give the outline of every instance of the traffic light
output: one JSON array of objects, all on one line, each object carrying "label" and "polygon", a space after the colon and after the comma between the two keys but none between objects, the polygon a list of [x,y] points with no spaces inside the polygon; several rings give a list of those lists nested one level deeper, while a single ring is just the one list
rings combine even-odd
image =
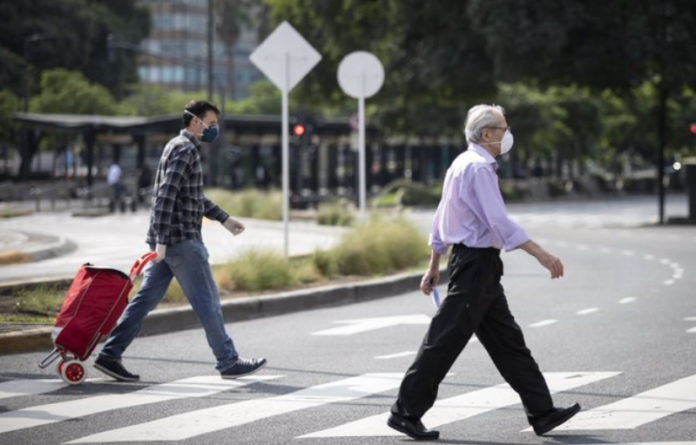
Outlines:
[{"label": "traffic light", "polygon": [[306,132],[306,126],[303,124],[295,124],[293,128],[293,131],[294,135],[299,137],[303,136]]}]

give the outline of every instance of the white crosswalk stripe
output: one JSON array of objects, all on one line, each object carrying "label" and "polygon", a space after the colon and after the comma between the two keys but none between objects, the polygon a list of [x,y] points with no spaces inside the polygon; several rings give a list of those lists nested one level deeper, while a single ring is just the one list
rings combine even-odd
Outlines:
[{"label": "white crosswalk stripe", "polygon": [[118,409],[127,408],[171,400],[196,397],[203,397],[256,382],[278,378],[280,376],[258,376],[235,380],[224,380],[217,376],[199,376],[162,384],[125,394],[108,394],[26,408],[0,414],[0,433],[44,425],[94,414]]},{"label": "white crosswalk stripe", "polygon": [[[403,373],[368,373],[306,388],[279,396],[263,397],[195,410],[77,438],[67,443],[179,441],[307,409],[346,402],[397,389],[403,377]],[[118,394],[103,394],[0,413],[0,434],[118,410],[175,400],[209,397],[221,392],[258,382],[277,379],[283,376],[259,375],[236,380],[223,380],[218,376],[198,376],[150,386],[136,391]],[[674,414],[696,408],[696,374],[582,412],[554,431],[595,430],[631,430]],[[441,399],[424,417],[422,422],[431,428],[462,421],[485,413],[520,404],[519,396],[505,383]],[[388,411],[299,436],[297,438],[327,438],[397,436],[401,434],[386,426]],[[618,376],[621,372],[552,372],[543,374],[552,393],[563,392]],[[54,391],[66,386],[56,379],[0,381],[0,398],[31,396]],[[696,441],[659,442],[621,442],[614,445],[696,445]]]},{"label": "white crosswalk stripe", "polygon": [[[431,428],[466,419],[486,412],[520,403],[519,395],[506,384],[498,385],[438,401],[434,406],[423,418],[423,423]],[[389,411],[332,428],[301,436],[302,438],[337,437],[395,436],[401,434],[386,426]],[[618,375],[620,372],[578,372],[562,373],[544,373],[550,390],[555,393],[568,390]]]},{"label": "white crosswalk stripe", "polygon": [[614,430],[633,429],[675,413],[696,408],[696,374],[618,401],[613,403],[582,412],[565,424],[560,426],[556,431],[569,430]]},{"label": "white crosswalk stripe", "polygon": [[281,396],[252,400],[197,410],[152,421],[83,437],[67,443],[121,442],[136,441],[171,441],[188,439],[200,435],[245,424],[259,420],[304,409],[353,400],[393,389],[399,386],[403,373],[370,373],[312,387]]},{"label": "white crosswalk stripe", "polygon": [[[67,386],[66,383],[59,379],[29,379],[27,380],[13,380],[2,382],[0,384],[0,399],[22,396],[37,395],[56,391]],[[99,378],[87,379],[86,382],[95,382],[102,381],[105,379]]]}]

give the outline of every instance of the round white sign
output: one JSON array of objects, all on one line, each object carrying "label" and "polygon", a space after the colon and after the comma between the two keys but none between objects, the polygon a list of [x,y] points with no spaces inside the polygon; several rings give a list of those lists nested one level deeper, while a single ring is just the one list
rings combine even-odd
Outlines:
[{"label": "round white sign", "polygon": [[376,56],[371,53],[363,51],[356,51],[345,56],[339,65],[338,74],[338,82],[343,91],[350,96],[357,99],[370,97],[377,93],[383,84],[384,78],[384,72],[383,65]]}]

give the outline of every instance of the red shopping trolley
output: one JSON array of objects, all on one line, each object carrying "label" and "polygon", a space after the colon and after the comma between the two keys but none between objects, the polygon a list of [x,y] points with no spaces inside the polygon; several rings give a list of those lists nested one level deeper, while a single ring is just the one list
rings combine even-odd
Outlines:
[{"label": "red shopping trolley", "polygon": [[134,281],[149,261],[157,257],[156,253],[150,252],[141,256],[134,264],[129,275],[115,269],[96,266],[88,263],[81,266],[67,293],[66,297],[56,321],[52,337],[55,348],[38,365],[43,369],[60,357],[60,361],[56,368],[57,372],[66,383],[76,385],[84,381],[86,374],[83,363],[90,355],[99,341],[105,339],[113,329],[128,303],[128,296],[133,286]]}]

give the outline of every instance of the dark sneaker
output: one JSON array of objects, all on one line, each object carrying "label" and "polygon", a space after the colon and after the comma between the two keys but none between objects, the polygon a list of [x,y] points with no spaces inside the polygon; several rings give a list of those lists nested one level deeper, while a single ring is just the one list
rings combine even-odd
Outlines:
[{"label": "dark sneaker", "polygon": [[580,405],[577,403],[567,408],[553,408],[544,415],[536,417],[530,417],[529,420],[536,434],[540,436],[550,431],[559,426],[571,418],[581,410]]},{"label": "dark sneaker", "polygon": [[120,360],[107,359],[102,357],[98,357],[94,364],[94,367],[105,374],[119,381],[138,381],[140,376],[131,373],[125,369]]},{"label": "dark sneaker", "polygon": [[435,440],[439,439],[439,431],[427,429],[422,423],[420,419],[414,419],[395,413],[391,413],[386,424],[391,428],[403,433],[416,440]]},{"label": "dark sneaker", "polygon": [[266,365],[266,358],[255,358],[247,359],[239,357],[230,367],[220,372],[222,379],[232,379],[255,373],[257,371]]}]

